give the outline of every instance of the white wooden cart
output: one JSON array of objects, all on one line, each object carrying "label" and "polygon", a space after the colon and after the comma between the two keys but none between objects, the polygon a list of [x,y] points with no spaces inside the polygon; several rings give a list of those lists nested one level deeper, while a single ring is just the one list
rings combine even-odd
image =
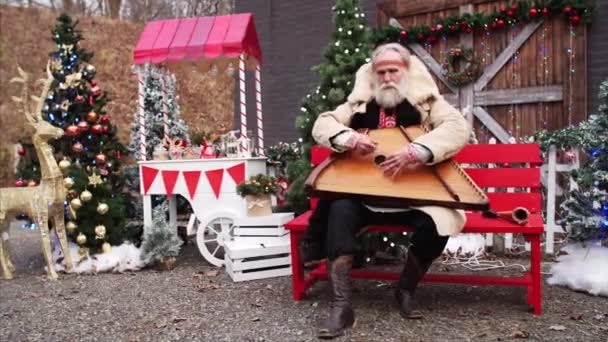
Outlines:
[{"label": "white wooden cart", "polygon": [[[239,85],[241,149],[252,149],[247,142],[247,114],[245,80],[245,70],[255,71],[255,85],[257,141],[258,155],[263,155],[263,130],[260,67],[262,57],[252,13],[221,16],[160,20],[147,23],[142,32],[133,53],[134,63],[137,67],[139,82],[139,133],[141,152],[139,156],[141,192],[144,197],[144,224],[152,224],[150,195],[168,195],[170,200],[170,223],[176,226],[176,204],[175,195],[182,195],[189,201],[202,229],[197,230],[197,243],[202,254],[211,263],[218,266],[223,265],[223,245],[232,233],[232,228],[235,218],[246,213],[244,200],[236,194],[236,181],[229,171],[236,167],[244,167],[238,178],[245,178],[260,173],[266,173],[266,157],[187,160],[168,160],[146,161],[146,125],[144,111],[144,88],[142,67],[167,62],[180,62],[191,63],[202,71],[208,70],[213,66],[223,69],[238,64]],[[168,136],[169,124],[164,108],[165,136]]]},{"label": "white wooden cart", "polygon": [[[169,208],[170,223],[175,227],[177,223],[176,210],[176,195],[180,195],[188,200],[198,221],[198,228],[196,232],[196,239],[199,250],[206,260],[217,266],[222,266],[224,262],[224,243],[233,237],[234,222],[238,218],[246,215],[246,203],[236,192],[237,180],[230,174],[241,173],[245,178],[261,173],[266,173],[266,157],[255,157],[253,158],[233,158],[182,160],[163,160],[143,161],[139,162],[141,179],[140,187],[142,191],[144,207],[144,226],[152,223],[151,195],[164,195],[169,196]],[[222,178],[217,188],[218,178]]]}]

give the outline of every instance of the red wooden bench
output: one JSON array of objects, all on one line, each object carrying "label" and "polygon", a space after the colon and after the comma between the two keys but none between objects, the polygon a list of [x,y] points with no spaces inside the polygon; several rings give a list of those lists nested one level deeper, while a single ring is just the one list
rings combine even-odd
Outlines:
[{"label": "red wooden bench", "polygon": [[[531,269],[521,277],[510,277],[448,274],[427,274],[422,281],[483,285],[525,286],[527,290],[527,303],[532,306],[534,315],[541,315],[541,256],[540,241],[545,227],[541,213],[542,203],[540,191],[541,181],[539,167],[542,163],[539,144],[481,144],[466,146],[454,159],[463,165],[472,179],[483,189],[494,188],[494,192],[487,192],[491,208],[496,211],[507,211],[519,207],[526,207],[530,213],[528,223],[522,226],[503,219],[486,218],[479,212],[467,212],[467,223],[462,233],[508,233],[523,234],[525,240],[531,244]],[[297,301],[303,299],[307,290],[318,280],[327,279],[327,268],[325,263],[306,274],[299,257],[298,246],[306,228],[312,211],[308,211],[290,221],[285,227],[290,231],[291,241],[293,299]],[[397,280],[400,273],[355,269],[351,274],[353,278],[388,280]],[[312,148],[311,163],[317,165],[330,155],[330,150],[318,146]],[[370,226],[366,231],[399,232],[409,231],[408,227],[396,226]],[[500,191],[507,188],[527,188],[529,192],[512,192]],[[473,165],[490,164],[498,165],[492,168],[484,167],[473,168]],[[316,201],[312,198],[313,209]]]}]

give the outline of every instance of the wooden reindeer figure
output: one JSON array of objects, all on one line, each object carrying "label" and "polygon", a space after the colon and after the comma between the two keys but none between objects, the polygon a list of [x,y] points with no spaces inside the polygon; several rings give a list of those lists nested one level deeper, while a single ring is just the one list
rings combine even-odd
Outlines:
[{"label": "wooden reindeer figure", "polygon": [[9,241],[8,234],[11,218],[18,214],[25,213],[38,225],[41,235],[43,255],[47,266],[47,273],[49,280],[58,278],[53,266],[49,230],[49,220],[53,225],[57,233],[63,251],[66,268],[70,270],[73,266],[69,251],[64,222],[64,202],[66,198],[66,191],[63,180],[63,176],[54,157],[52,147],[47,143],[51,139],[61,138],[64,133],[62,129],[54,126],[42,118],[41,113],[42,107],[53,81],[53,77],[47,64],[47,78],[43,82],[41,97],[32,96],[33,103],[29,102],[27,87],[28,75],[18,67],[20,77],[15,77],[10,81],[22,83],[22,98],[12,97],[16,101],[22,103],[25,117],[29,125],[34,131],[32,139],[41,168],[41,180],[39,186],[22,188],[0,188],[0,265],[5,279],[11,279],[14,270],[9,253],[8,245]]}]

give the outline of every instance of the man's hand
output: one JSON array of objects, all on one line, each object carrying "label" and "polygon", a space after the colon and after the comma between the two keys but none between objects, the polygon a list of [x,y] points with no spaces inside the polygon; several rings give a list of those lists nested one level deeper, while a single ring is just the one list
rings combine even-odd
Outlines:
[{"label": "man's hand", "polygon": [[376,147],[376,143],[370,139],[371,138],[367,135],[355,132],[348,138],[347,145],[352,152],[362,155],[366,155],[373,152]]},{"label": "man's hand", "polygon": [[412,170],[422,165],[423,165],[423,161],[419,159],[415,148],[412,143],[407,145],[396,152],[389,156],[388,156],[386,160],[379,165],[383,172],[385,176],[393,178],[407,170]]}]

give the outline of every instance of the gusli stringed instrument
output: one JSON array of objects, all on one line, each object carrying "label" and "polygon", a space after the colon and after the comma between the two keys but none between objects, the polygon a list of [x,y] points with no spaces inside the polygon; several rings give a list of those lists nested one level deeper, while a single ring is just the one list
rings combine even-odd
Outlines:
[{"label": "gusli stringed instrument", "polygon": [[367,204],[385,207],[399,207],[435,205],[458,209],[475,210],[489,210],[489,200],[485,194],[456,162],[450,159],[432,166],[423,166],[415,170],[405,172],[392,179],[384,175],[379,164],[394,152],[413,141],[426,132],[419,126],[409,126],[371,130],[367,131],[371,139],[377,143],[377,148],[373,153],[363,156],[352,153],[334,153],[310,172],[305,184],[306,189],[311,195],[321,198],[329,198],[354,197],[359,198]]}]

